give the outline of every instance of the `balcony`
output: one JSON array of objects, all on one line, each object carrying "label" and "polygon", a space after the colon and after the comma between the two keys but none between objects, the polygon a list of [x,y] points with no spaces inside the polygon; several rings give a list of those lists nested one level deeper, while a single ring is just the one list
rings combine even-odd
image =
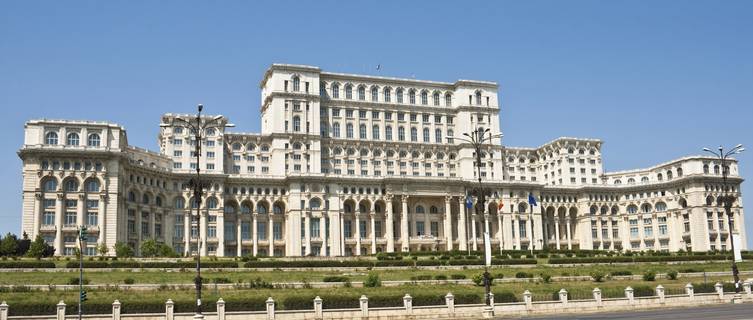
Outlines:
[{"label": "balcony", "polygon": [[43,232],[55,232],[57,229],[55,225],[41,225],[40,227],[40,231]]}]

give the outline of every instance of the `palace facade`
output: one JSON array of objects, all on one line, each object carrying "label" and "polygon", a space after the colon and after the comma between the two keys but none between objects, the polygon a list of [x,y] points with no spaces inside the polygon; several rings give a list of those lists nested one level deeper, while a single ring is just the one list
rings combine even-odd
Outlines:
[{"label": "palace facade", "polygon": [[[201,163],[195,162],[193,133],[174,119],[192,120],[192,115],[164,114],[159,125],[159,153],[129,145],[124,127],[108,122],[54,120],[32,120],[26,123],[24,144],[18,153],[23,162],[23,231],[34,237],[39,234],[62,255],[75,254],[78,225],[88,225],[89,241],[85,254],[95,255],[97,246],[105,244],[113,255],[115,242],[127,243],[138,252],[140,242],[149,238],[169,245],[182,254],[198,251],[203,255],[346,256],[401,251],[482,249],[484,229],[488,229],[493,250],[541,248],[570,249],[697,251],[728,249],[731,239],[724,212],[717,200],[722,191],[721,164],[714,157],[692,156],[666,162],[650,168],[617,172],[603,172],[600,139],[559,138],[536,148],[507,147],[500,137],[482,147],[480,170],[475,169],[475,148],[457,138],[480,127],[501,134],[497,83],[462,79],[453,83],[324,72],[319,67],[273,64],[261,80],[261,134],[227,131],[227,118],[220,118],[219,127],[202,132]],[[739,197],[732,210],[735,232],[739,233],[744,249],[746,240],[737,161],[729,162],[731,190]],[[198,212],[187,182],[198,165],[208,186]],[[478,185],[478,173],[490,195],[480,211],[465,206],[471,190]],[[539,201],[536,207],[528,207],[529,192]]]}]

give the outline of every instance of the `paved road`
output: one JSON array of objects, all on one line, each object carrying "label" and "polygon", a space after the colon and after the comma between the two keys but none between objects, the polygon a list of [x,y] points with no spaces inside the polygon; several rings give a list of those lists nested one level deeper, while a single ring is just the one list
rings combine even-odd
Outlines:
[{"label": "paved road", "polygon": [[[734,320],[753,319],[753,304],[747,303],[745,304],[731,304],[684,308],[668,309],[660,309],[641,311],[630,311],[582,314],[567,314],[552,316],[541,316],[517,318],[526,320],[543,319],[587,320],[600,319],[618,319],[645,320],[649,319],[700,320]],[[502,319],[510,319],[508,318],[499,318]]]}]

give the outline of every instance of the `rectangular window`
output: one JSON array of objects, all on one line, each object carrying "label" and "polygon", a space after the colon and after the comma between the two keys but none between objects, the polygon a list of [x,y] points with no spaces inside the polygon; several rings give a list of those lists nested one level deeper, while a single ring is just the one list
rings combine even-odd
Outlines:
[{"label": "rectangular window", "polygon": [[257,222],[257,240],[267,240],[267,235],[266,222]]},{"label": "rectangular window", "polygon": [[360,238],[363,239],[367,236],[366,226],[366,221],[360,221],[359,230],[360,234]]},{"label": "rectangular window", "polygon": [[436,221],[432,221],[431,224],[430,229],[431,227],[431,235],[436,237],[439,235],[438,232],[438,222]]},{"label": "rectangular window", "polygon": [[77,224],[77,214],[74,212],[66,212],[65,217],[64,225],[69,226],[76,226]]},{"label": "rectangular window", "polygon": [[241,225],[241,239],[243,240],[247,240],[251,239],[251,226],[249,222],[242,222]]},{"label": "rectangular window", "polygon": [[85,223],[89,226],[94,226],[98,225],[98,216],[97,212],[88,212],[86,216],[87,223]]},{"label": "rectangular window", "polygon": [[425,229],[424,222],[422,221],[416,221],[416,234],[417,236],[421,236],[425,235]]},{"label": "rectangular window", "polygon": [[46,211],[43,215],[43,224],[46,225],[50,226],[51,225],[55,225],[55,213],[53,212]]},{"label": "rectangular window", "polygon": [[521,238],[525,238],[526,236],[526,227],[527,221],[523,220],[519,222],[519,237]]},{"label": "rectangular window", "polygon": [[345,238],[352,238],[352,227],[351,222],[350,220],[346,220],[345,222],[344,220],[344,234]]},{"label": "rectangular window", "polygon": [[273,225],[273,239],[276,240],[281,240],[282,238],[282,223],[280,222],[274,222]]},{"label": "rectangular window", "polygon": [[381,238],[382,236],[382,221],[378,220],[376,220],[375,222],[374,220],[375,226],[375,237],[377,238]]},{"label": "rectangular window", "polygon": [[310,233],[312,238],[319,238],[320,236],[320,218],[312,218],[310,221]]}]

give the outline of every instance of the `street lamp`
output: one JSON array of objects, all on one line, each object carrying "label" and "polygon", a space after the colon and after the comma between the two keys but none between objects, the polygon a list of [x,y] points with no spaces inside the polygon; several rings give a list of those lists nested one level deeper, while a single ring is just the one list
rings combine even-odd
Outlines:
[{"label": "street lamp", "polygon": [[[478,183],[478,201],[476,205],[476,212],[480,215],[484,213],[485,199],[485,192],[483,189],[481,173],[481,148],[484,143],[490,143],[495,139],[501,138],[503,134],[492,134],[489,128],[479,128],[469,133],[462,133],[465,138],[461,137],[447,137],[448,140],[456,139],[462,142],[471,144],[475,151]],[[490,288],[491,282],[487,264],[485,263],[484,279],[485,295],[485,304],[490,307]],[[485,217],[484,232],[484,255],[491,254],[486,250],[487,244],[487,240],[489,231],[488,218]]]},{"label": "street lamp", "polygon": [[[196,210],[196,221],[198,233],[196,238],[197,242],[196,263],[196,271],[197,275],[195,279],[196,297],[196,312],[193,319],[205,319],[202,313],[201,298],[202,281],[201,277],[200,254],[201,245],[200,232],[201,228],[200,221],[200,208],[203,191],[209,185],[205,182],[201,181],[200,170],[200,165],[201,143],[206,130],[210,128],[229,127],[234,127],[233,124],[223,123],[220,121],[224,118],[220,115],[210,118],[202,116],[203,104],[197,106],[198,112],[193,120],[188,120],[181,118],[172,118],[173,123],[159,125],[162,127],[167,127],[177,125],[187,126],[194,135],[195,141],[196,173],[195,177],[189,180],[189,185],[193,190],[193,198],[195,202]],[[193,218],[190,225],[193,227]]]},{"label": "street lamp", "polygon": [[736,294],[740,294],[739,273],[735,260],[734,235],[733,222],[731,214],[731,208],[736,199],[735,195],[729,192],[727,177],[729,173],[727,163],[728,159],[731,155],[738,154],[744,151],[742,144],[739,144],[730,150],[725,152],[722,146],[718,146],[718,153],[708,148],[703,148],[703,151],[708,152],[712,154],[721,161],[722,168],[723,188],[721,199],[727,215],[730,243],[730,248],[732,252],[732,272],[735,285],[735,290]]}]

